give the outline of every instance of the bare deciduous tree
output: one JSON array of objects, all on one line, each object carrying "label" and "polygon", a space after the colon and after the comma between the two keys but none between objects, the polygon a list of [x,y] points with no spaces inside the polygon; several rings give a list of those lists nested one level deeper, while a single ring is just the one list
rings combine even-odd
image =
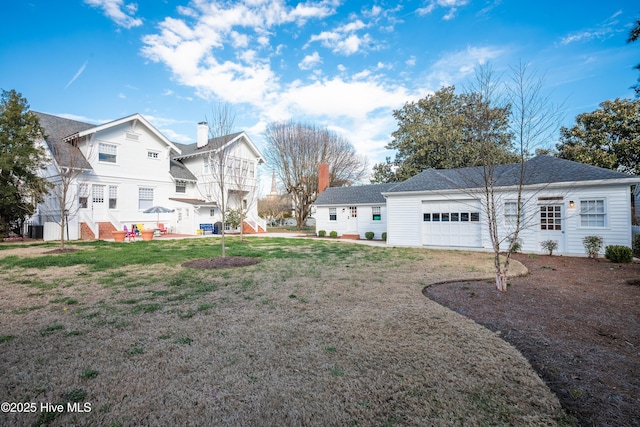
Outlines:
[{"label": "bare deciduous tree", "polygon": [[361,180],[366,176],[367,164],[366,159],[358,155],[350,142],[336,133],[324,128],[290,121],[270,123],[263,134],[266,144],[266,156],[270,164],[275,170],[287,194],[291,195],[298,227],[302,227],[310,213],[310,208],[317,196],[318,191],[318,164],[323,163],[329,164],[330,172],[330,186],[337,186],[349,185]]},{"label": "bare deciduous tree", "polygon": [[221,256],[226,257],[225,237],[226,212],[228,208],[229,187],[233,170],[231,158],[233,134],[235,117],[228,104],[217,104],[212,110],[212,116],[207,118],[209,151],[207,160],[208,170],[198,188],[205,199],[210,202],[216,202],[221,212],[222,226],[220,231],[221,237]]},{"label": "bare deciduous tree", "polygon": [[[476,143],[480,145],[481,165],[479,176],[467,176],[468,179],[481,178],[474,187],[481,193],[482,205],[494,254],[494,263],[496,287],[501,291],[506,291],[510,260],[522,230],[536,223],[537,214],[532,198],[539,189],[526,198],[523,191],[527,183],[527,175],[534,171],[527,171],[526,162],[536,147],[549,145],[561,122],[560,108],[552,103],[549,97],[543,94],[543,78],[528,70],[527,66],[521,63],[516,67],[512,67],[510,80],[501,93],[496,92],[498,86],[490,69],[486,66],[477,70],[476,79],[469,90],[478,98],[477,109],[473,125],[476,131]],[[505,125],[506,134],[511,140],[512,149],[519,159],[518,163],[509,167],[500,166],[500,162],[494,153],[492,139],[496,136],[486,124],[495,122],[491,112],[496,108],[509,110],[509,120]],[[508,182],[514,182],[513,174],[515,173],[515,184],[508,193],[500,189],[505,181],[505,174],[511,175]],[[512,206],[509,224],[504,224],[506,201]],[[515,193],[515,199],[506,200],[505,197],[513,198]]]},{"label": "bare deciduous tree", "polygon": [[78,147],[78,135],[70,135],[64,140],[50,146],[55,162],[52,166],[53,175],[48,178],[53,185],[45,202],[44,206],[46,211],[47,219],[58,224],[60,228],[60,249],[64,250],[68,234],[69,218],[75,217],[82,206],[82,200],[87,200],[88,194],[88,187],[83,179],[84,173],[91,168],[86,159],[92,157],[90,152],[85,156]]}]

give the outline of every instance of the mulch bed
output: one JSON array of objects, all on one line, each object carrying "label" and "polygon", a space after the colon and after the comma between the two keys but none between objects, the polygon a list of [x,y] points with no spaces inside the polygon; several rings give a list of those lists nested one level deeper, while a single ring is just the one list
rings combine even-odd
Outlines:
[{"label": "mulch bed", "polygon": [[556,256],[530,256],[519,254],[513,256],[530,270],[527,276],[511,278],[507,293],[498,292],[493,281],[480,281],[439,284],[425,288],[424,295],[468,317],[498,334],[522,353],[557,396],[568,414],[574,418],[577,426],[640,426],[640,263],[626,264],[614,264],[604,259],[593,259]]},{"label": "mulch bed", "polygon": [[253,265],[262,261],[257,258],[244,257],[230,256],[225,257],[219,257],[200,259],[186,262],[181,265],[184,267],[196,268],[203,269],[208,269],[229,268]]}]

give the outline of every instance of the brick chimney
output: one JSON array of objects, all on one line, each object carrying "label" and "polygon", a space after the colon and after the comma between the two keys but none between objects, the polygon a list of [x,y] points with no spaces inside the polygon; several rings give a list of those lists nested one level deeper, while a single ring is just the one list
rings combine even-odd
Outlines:
[{"label": "brick chimney", "polygon": [[320,163],[318,167],[318,195],[322,193],[325,189],[329,187],[330,182],[329,171],[329,164],[324,163]]},{"label": "brick chimney", "polygon": [[207,122],[200,122],[199,124],[198,122],[197,133],[197,147],[200,148],[204,147],[208,142],[208,126]]}]

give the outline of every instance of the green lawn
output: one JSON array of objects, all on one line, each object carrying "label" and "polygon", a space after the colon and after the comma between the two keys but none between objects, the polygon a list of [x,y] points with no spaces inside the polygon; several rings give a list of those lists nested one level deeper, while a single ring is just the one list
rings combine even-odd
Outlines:
[{"label": "green lawn", "polygon": [[260,264],[235,269],[199,270],[180,266],[184,261],[220,255],[218,238],[126,243],[93,242],[72,244],[79,251],[62,254],[47,254],[55,245],[3,245],[0,251],[0,357],[0,394],[4,401],[47,403],[90,402],[90,413],[62,413],[0,414],[0,424],[33,425],[318,425],[559,425],[565,420],[559,404],[521,355],[491,332],[425,298],[421,292],[426,284],[449,279],[491,277],[491,257],[487,253],[376,247],[311,239],[255,237],[227,239],[227,255],[261,258]]}]

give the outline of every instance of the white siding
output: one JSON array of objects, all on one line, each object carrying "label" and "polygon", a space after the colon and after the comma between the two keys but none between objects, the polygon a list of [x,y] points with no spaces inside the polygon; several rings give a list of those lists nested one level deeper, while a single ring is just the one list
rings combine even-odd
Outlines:
[{"label": "white siding", "polygon": [[[519,237],[523,252],[542,253],[540,242],[551,236],[540,228],[540,205],[545,204],[558,204],[562,206],[562,229],[556,234],[561,249],[555,253],[570,255],[584,255],[585,251],[582,240],[585,236],[594,235],[603,237],[604,245],[620,245],[631,246],[631,206],[629,185],[601,184],[592,186],[550,187],[536,190],[528,189],[523,192],[522,202],[523,208],[523,220]],[[430,195],[391,195],[387,199],[387,214],[388,244],[396,246],[420,246],[426,243],[422,235],[422,207],[443,199],[444,194]],[[601,199],[605,201],[606,211],[606,227],[582,227],[580,219],[580,200]],[[517,199],[517,192],[497,192],[496,199],[498,210],[498,225],[500,237],[503,241],[500,247],[507,248],[506,238],[513,229],[505,222],[504,211],[504,202]],[[480,213],[481,241],[482,248],[490,249],[491,245],[486,218],[486,209],[482,208]],[[453,201],[460,196],[452,193],[447,200]],[[570,206],[570,201],[574,201],[574,207]]]},{"label": "white siding", "polygon": [[387,227],[387,244],[393,246],[418,246],[422,245],[421,237],[422,207],[420,196],[413,196],[395,195],[387,198],[387,212],[388,216]]}]

